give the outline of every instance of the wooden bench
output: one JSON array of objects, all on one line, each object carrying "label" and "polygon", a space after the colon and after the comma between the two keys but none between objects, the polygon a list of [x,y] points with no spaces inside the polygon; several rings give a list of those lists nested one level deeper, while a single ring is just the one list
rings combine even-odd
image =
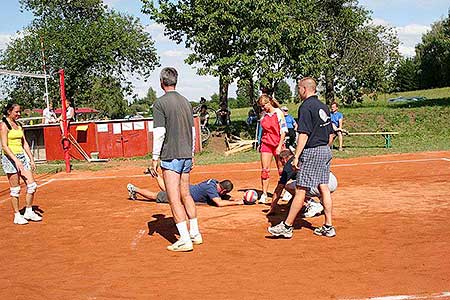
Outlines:
[{"label": "wooden bench", "polygon": [[355,136],[360,135],[358,136],[377,135],[381,135],[385,140],[385,148],[391,148],[392,146],[392,142],[391,138],[394,134],[395,135],[399,134],[399,132],[349,132],[349,133],[345,135],[353,136],[351,135]]}]

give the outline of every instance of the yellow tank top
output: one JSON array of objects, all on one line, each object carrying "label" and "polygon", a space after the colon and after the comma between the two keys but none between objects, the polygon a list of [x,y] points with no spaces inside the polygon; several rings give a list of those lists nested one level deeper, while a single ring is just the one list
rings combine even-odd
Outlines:
[{"label": "yellow tank top", "polygon": [[24,135],[23,129],[20,127],[17,129],[10,129],[7,136],[8,140],[8,146],[14,154],[22,154],[23,152],[22,139]]}]

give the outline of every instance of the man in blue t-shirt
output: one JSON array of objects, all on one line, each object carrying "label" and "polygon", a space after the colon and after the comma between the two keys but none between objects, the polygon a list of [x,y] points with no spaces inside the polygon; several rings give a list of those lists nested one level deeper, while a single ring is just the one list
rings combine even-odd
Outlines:
[{"label": "man in blue t-shirt", "polygon": [[[233,199],[227,194],[231,192],[233,188],[233,183],[229,180],[225,180],[219,181],[215,179],[209,179],[194,185],[190,185],[190,193],[195,203],[201,203],[219,207],[244,204],[242,199]],[[160,191],[158,192],[153,192],[145,189],[139,188],[130,183],[126,186],[129,194],[129,198],[133,200],[137,199],[137,194],[142,195],[145,199],[159,203],[168,203],[167,195],[165,191],[165,187],[163,179],[158,175],[154,176],[150,173],[157,181]]]},{"label": "man in blue t-shirt", "polygon": [[290,138],[288,138],[286,143],[288,147],[290,146],[295,147],[296,139],[297,122],[295,120],[288,112],[288,107],[284,106],[280,108],[283,111],[286,123],[288,130],[288,134],[286,135]]},{"label": "man in blue t-shirt", "polygon": [[331,105],[331,116],[330,114],[334,134],[335,136],[337,135],[338,136],[339,144],[339,151],[343,151],[343,118],[344,118],[342,113],[338,111],[338,103],[334,102]]}]

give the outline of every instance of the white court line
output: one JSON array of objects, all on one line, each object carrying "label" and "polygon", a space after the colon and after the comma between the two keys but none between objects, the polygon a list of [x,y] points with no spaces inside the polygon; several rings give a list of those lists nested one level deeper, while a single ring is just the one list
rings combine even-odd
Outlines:
[{"label": "white court line", "polygon": [[137,244],[140,239],[144,236],[147,231],[143,229],[140,229],[134,238],[131,243],[131,249],[136,249]]},{"label": "white court line", "polygon": [[[52,182],[53,181],[55,180],[53,179],[49,179],[51,180],[46,181],[43,183],[38,185],[38,188],[46,185]],[[8,198],[1,200],[0,199],[0,204],[2,204],[10,200],[9,196]]]},{"label": "white court line", "polygon": [[[335,164],[331,166],[332,168],[337,167],[347,167],[367,165],[380,165],[384,164],[407,163],[412,163],[434,161],[440,161],[444,160],[446,161],[450,161],[450,159],[444,158],[431,158],[429,159],[406,160],[388,161],[372,162],[362,163],[340,164]],[[75,181],[88,180],[107,179],[128,178],[132,178],[149,177],[149,175],[142,174],[140,175],[128,175],[106,176],[91,177],[59,178],[54,178],[48,181]],[[254,172],[258,172],[262,169],[258,168],[253,169],[235,170],[230,170],[226,171],[222,170],[218,171],[204,171],[196,172],[194,168],[193,174],[207,174],[230,173]],[[277,170],[275,167],[270,170]]]},{"label": "white court line", "polygon": [[427,299],[437,299],[441,298],[441,299],[445,298],[450,299],[450,292],[443,292],[437,294],[437,293],[425,295],[403,295],[387,296],[377,297],[361,298],[341,299],[339,300],[406,300]]}]

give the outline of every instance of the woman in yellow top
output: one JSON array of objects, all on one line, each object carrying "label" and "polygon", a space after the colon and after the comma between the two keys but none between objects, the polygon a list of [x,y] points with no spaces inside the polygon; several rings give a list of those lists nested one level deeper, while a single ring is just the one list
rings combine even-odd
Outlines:
[{"label": "woman in yellow top", "polygon": [[[3,169],[9,180],[12,205],[15,213],[14,218],[14,223],[19,225],[28,224],[27,220],[36,221],[41,221],[42,217],[35,213],[32,209],[32,204],[37,186],[32,171],[35,171],[35,163],[28,144],[24,136],[24,132],[21,126],[17,121],[20,117],[21,113],[20,105],[11,103],[6,106],[3,112],[2,122],[0,126],[1,132],[2,154],[2,163]],[[26,184],[27,191],[26,198],[26,207],[24,215],[21,215],[19,211],[20,179],[21,177]]]}]

